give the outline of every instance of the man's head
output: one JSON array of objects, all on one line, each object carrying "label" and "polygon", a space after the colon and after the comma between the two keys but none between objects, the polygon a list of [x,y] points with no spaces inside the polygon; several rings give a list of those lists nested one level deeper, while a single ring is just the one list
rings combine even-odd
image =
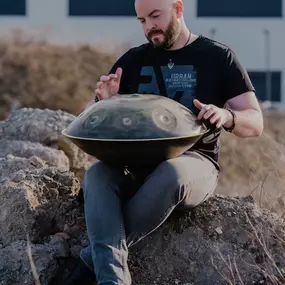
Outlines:
[{"label": "man's head", "polygon": [[139,19],[142,25],[144,33],[147,39],[157,48],[161,48],[170,49],[174,42],[175,42],[181,31],[182,24],[183,18],[183,4],[182,0],[135,0],[135,7],[138,19]]}]

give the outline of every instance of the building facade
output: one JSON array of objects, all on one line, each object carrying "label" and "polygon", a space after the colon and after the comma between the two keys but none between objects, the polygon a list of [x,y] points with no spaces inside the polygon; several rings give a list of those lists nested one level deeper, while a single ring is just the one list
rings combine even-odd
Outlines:
[{"label": "building facade", "polygon": [[[262,101],[270,101],[280,106],[285,106],[285,9],[284,0],[276,0],[272,1],[264,0],[184,0],[185,10],[185,20],[194,33],[201,34],[229,45],[235,52],[248,71],[257,91],[258,98]],[[83,0],[10,0],[0,2],[0,33],[4,34],[12,29],[22,29],[40,35],[51,41],[58,43],[99,43],[107,49],[111,50],[118,45],[125,44],[132,46],[146,42],[140,24],[136,17],[134,7],[134,0],[107,0],[103,1]]]}]

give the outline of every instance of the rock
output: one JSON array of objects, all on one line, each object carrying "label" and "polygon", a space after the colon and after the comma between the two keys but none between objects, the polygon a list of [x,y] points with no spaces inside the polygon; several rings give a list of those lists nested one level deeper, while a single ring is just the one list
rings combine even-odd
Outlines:
[{"label": "rock", "polygon": [[7,155],[11,154],[16,157],[29,158],[33,156],[39,157],[41,159],[49,166],[56,167],[60,170],[64,171],[68,171],[70,168],[69,160],[63,151],[48,147],[44,146],[40,143],[32,142],[28,141],[6,140],[2,139],[0,142],[0,157],[3,158],[7,157]]},{"label": "rock", "polygon": [[76,175],[82,178],[86,170],[94,158],[83,152],[72,142],[61,134],[62,130],[66,128],[75,118],[75,116],[60,110],[55,111],[46,109],[42,110],[41,109],[23,108],[11,113],[8,119],[4,121],[0,121],[0,135],[1,139],[10,140],[15,140],[35,142],[41,143],[42,145],[54,148],[63,151],[70,160],[71,171],[74,171]]},{"label": "rock", "polygon": [[[177,280],[182,284],[208,285],[217,284],[222,285],[230,283],[223,278],[224,275],[233,284],[237,284],[240,275],[244,284],[253,284],[266,279],[265,272],[272,278],[280,278],[281,285],[285,280],[281,278],[280,272],[285,274],[285,253],[284,249],[285,227],[284,220],[268,211],[261,209],[248,198],[229,198],[217,195],[191,211],[173,213],[167,222],[154,232],[142,240],[136,245],[130,248],[130,265],[134,284],[144,285],[151,284],[157,279],[157,284],[164,285],[176,284]],[[226,216],[229,211],[233,211],[237,214],[230,217]],[[216,232],[216,229],[223,229],[222,234]],[[268,279],[266,284],[275,284]],[[228,269],[232,267],[232,272]]]},{"label": "rock", "polygon": [[222,235],[223,233],[223,232],[221,227],[217,227],[215,230],[217,234]]},{"label": "rock", "polygon": [[79,245],[75,245],[70,248],[71,256],[75,258],[78,258],[80,256],[80,252],[83,248],[83,247]]},{"label": "rock", "polygon": [[50,239],[49,244],[53,249],[57,258],[65,258],[69,256],[69,250],[70,250],[67,242],[65,239],[57,235],[52,235],[54,236],[50,236]]},{"label": "rock", "polygon": [[[24,241],[17,241],[0,250],[0,285],[33,285],[35,284],[33,276],[31,272],[31,268],[27,252],[27,243]],[[31,244],[32,257],[36,267],[37,273],[40,277],[41,285],[48,285],[56,271],[58,266],[54,251],[51,246],[47,244],[43,245],[37,245]]]},{"label": "rock", "polygon": [[24,180],[25,179],[25,175],[23,171],[24,170],[29,171],[40,168],[45,167],[47,167],[47,164],[39,158],[35,156],[31,156],[29,159],[25,158],[21,158],[12,156],[13,155],[9,155],[5,158],[0,158],[0,180],[4,179],[5,177],[9,177],[15,182],[19,182]]},{"label": "rock", "polygon": [[[26,251],[26,237],[28,233],[32,243],[32,253],[41,281],[41,285],[60,285],[82,248],[88,245],[84,215],[82,196],[80,192],[80,180],[92,160],[72,143],[61,135],[61,131],[73,120],[73,116],[64,112],[34,109],[21,109],[12,113],[8,120],[0,123],[0,218],[0,285],[34,284]],[[156,284],[161,285],[184,285],[269,284],[285,284],[285,252],[284,248],[285,232],[284,220],[267,210],[259,208],[251,197],[239,198],[232,198],[216,195],[196,208],[182,212],[174,212],[164,224],[129,250],[129,263],[134,285]]]},{"label": "rock", "polygon": [[42,168],[31,171],[22,170],[24,179],[16,182],[11,180],[7,180],[0,184],[0,243],[6,246],[15,241],[23,239],[29,234],[32,242],[38,243],[44,241],[47,237],[63,230],[65,224],[73,222],[78,211],[75,199],[79,192],[80,186],[79,180],[71,172],[62,172],[55,168]]}]

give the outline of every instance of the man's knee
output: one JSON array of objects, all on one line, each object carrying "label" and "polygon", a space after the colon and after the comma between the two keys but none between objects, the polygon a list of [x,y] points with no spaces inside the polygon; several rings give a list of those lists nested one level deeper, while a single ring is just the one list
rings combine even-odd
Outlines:
[{"label": "man's knee", "polygon": [[82,186],[84,194],[91,185],[94,192],[95,185],[104,184],[109,180],[110,180],[110,175],[108,169],[108,168],[104,163],[100,161],[96,161],[88,168],[84,176],[83,184]]},{"label": "man's knee", "polygon": [[107,174],[107,168],[104,163],[100,161],[97,161],[90,165],[85,174],[84,179],[84,180],[89,179],[93,179],[97,177],[103,176]]},{"label": "man's knee", "polygon": [[165,182],[165,183],[169,183],[173,184],[177,186],[190,183],[189,182],[190,174],[189,168],[185,167],[185,166],[179,158],[173,158],[175,159],[170,159],[163,162],[159,165],[158,166],[155,171],[155,174],[161,177]]},{"label": "man's knee", "polygon": [[107,187],[118,188],[124,180],[124,172],[123,170],[114,168],[100,161],[96,161],[88,168],[84,176],[83,189],[84,194],[88,189],[92,189],[93,192],[97,190],[102,191],[102,189]]},{"label": "man's knee", "polygon": [[213,188],[217,181],[218,173],[214,165],[209,161],[204,158],[194,156],[183,156],[165,161],[160,164],[156,169],[152,175],[156,175],[163,184],[166,185],[168,190],[173,189],[174,191],[179,190],[180,194],[186,195],[187,192],[191,196],[200,194],[211,192]]},{"label": "man's knee", "polygon": [[178,173],[174,163],[173,160],[166,160],[158,165],[152,174],[153,176],[157,177],[157,181],[158,180],[162,183],[168,185],[172,184],[173,185],[177,185],[178,183]]},{"label": "man's knee", "polygon": [[188,189],[188,182],[186,174],[181,174],[181,170],[179,170],[174,160],[170,159],[159,164],[149,177],[149,186],[156,187],[152,194],[156,195],[159,193],[165,197],[166,201],[168,196],[174,203],[178,203],[182,199],[185,194],[186,189]]}]

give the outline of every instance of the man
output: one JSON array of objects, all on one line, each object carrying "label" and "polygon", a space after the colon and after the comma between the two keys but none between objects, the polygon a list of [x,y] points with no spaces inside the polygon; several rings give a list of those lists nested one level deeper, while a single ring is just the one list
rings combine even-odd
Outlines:
[{"label": "man", "polygon": [[[135,6],[137,15],[149,43],[131,49],[122,56],[115,64],[108,75],[103,75],[97,84],[96,95],[99,100],[107,99],[116,94],[139,93],[151,93],[167,96],[183,104],[197,114],[198,118],[208,124],[211,129],[192,150],[175,159],[164,162],[153,169],[135,170],[129,175],[125,175],[123,169],[115,169],[100,162],[94,163],[87,171],[84,183],[85,215],[90,246],[82,251],[80,264],[72,274],[67,284],[86,284],[96,277],[97,284],[112,285],[131,285],[131,278],[127,263],[128,248],[158,228],[175,209],[187,209],[197,206],[210,197],[215,190],[220,169],[218,161],[220,132],[224,129],[239,137],[248,137],[259,136],[263,130],[262,114],[251,82],[247,73],[231,49],[224,45],[201,36],[194,35],[186,26],[183,17],[183,0],[135,0]],[[138,183],[130,185],[134,181]]]}]

